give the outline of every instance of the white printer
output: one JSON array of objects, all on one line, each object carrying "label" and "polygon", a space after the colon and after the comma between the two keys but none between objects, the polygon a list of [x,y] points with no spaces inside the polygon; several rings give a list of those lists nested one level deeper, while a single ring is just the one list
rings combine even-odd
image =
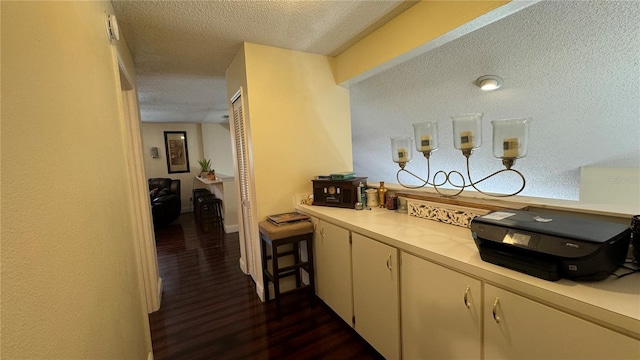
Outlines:
[{"label": "white printer", "polygon": [[555,281],[563,277],[574,280],[596,281],[606,278],[623,263],[628,252],[631,231],[628,225],[582,218],[513,210],[503,210],[474,218],[471,223],[471,229],[474,240],[479,250],[482,260],[548,280]]}]

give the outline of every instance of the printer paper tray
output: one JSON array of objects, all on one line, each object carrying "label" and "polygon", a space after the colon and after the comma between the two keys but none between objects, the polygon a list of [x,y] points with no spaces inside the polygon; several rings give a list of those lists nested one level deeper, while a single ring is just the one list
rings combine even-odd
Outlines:
[{"label": "printer paper tray", "polygon": [[556,281],[561,278],[560,267],[558,263],[554,261],[541,258],[533,258],[529,256],[521,255],[515,252],[508,253],[494,247],[487,246],[487,244],[480,245],[480,255],[482,260],[514,270],[547,280]]}]

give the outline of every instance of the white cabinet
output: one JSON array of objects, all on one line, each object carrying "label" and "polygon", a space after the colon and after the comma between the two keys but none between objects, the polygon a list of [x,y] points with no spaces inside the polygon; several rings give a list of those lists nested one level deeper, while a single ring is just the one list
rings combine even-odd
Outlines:
[{"label": "white cabinet", "polygon": [[640,359],[640,341],[628,337],[579,318],[494,286],[485,284],[485,300],[484,304],[485,324],[484,349],[485,359]]},{"label": "white cabinet", "polygon": [[352,324],[353,311],[352,306],[351,248],[350,243],[350,232],[347,230],[321,220],[313,219],[315,227],[314,241],[315,275],[317,290],[317,295],[347,323]]},{"label": "white cabinet", "polygon": [[404,359],[481,359],[482,302],[481,281],[409,254],[401,252],[401,301],[402,323],[402,353]]},{"label": "white cabinet", "polygon": [[[335,220],[348,225],[342,228],[314,218],[315,229],[316,283],[318,296],[350,325],[355,316],[355,330],[386,358],[394,359],[400,356],[405,360],[424,359],[640,359],[640,340],[633,338],[599,325],[609,323],[634,332],[637,316],[631,311],[626,312],[632,316],[628,327],[615,319],[610,321],[600,313],[581,310],[557,310],[550,295],[567,296],[567,304],[577,302],[576,289],[551,284],[528,290],[505,272],[500,272],[488,280],[481,277],[485,270],[473,272],[474,266],[464,266],[465,274],[456,265],[468,257],[448,258],[446,252],[435,245],[423,254],[431,260],[405,253],[414,249],[388,233],[367,237],[352,233],[352,245],[349,240],[351,230],[357,231],[370,225],[370,220],[351,224],[342,218]],[[625,294],[636,290],[624,285],[611,285]],[[605,295],[616,301],[617,290],[612,290]],[[395,248],[385,243],[388,237],[394,238]],[[621,299],[621,304],[627,307],[635,307],[627,300]],[[505,283],[493,285],[501,276],[505,278]],[[460,244],[467,246],[470,239],[460,239]],[[399,270],[397,264],[398,256],[401,260]],[[425,238],[433,233],[424,232]]]},{"label": "white cabinet", "polygon": [[353,296],[355,323],[355,330],[387,360],[400,359],[399,304],[399,288],[398,249],[389,246],[356,233],[352,233],[353,290]]}]

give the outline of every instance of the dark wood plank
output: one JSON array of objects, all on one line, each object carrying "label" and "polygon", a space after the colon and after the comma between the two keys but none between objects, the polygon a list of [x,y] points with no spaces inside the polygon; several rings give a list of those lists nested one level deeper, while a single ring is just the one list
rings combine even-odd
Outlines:
[{"label": "dark wood plank", "polygon": [[277,321],[274,302],[263,304],[255,294],[255,283],[240,271],[239,264],[240,253],[237,233],[227,234],[219,227],[204,233],[197,230],[191,213],[185,213],[172,224],[156,230],[156,238],[159,269],[164,288],[161,309],[149,316],[155,360],[206,359],[381,359],[382,357],[334,313],[317,298],[313,308],[306,292],[295,292],[282,296],[282,318]]}]

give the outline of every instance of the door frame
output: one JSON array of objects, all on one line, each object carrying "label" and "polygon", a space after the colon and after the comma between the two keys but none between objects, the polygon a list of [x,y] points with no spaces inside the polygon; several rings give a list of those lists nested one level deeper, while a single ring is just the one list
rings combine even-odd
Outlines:
[{"label": "door frame", "polygon": [[134,247],[139,260],[139,271],[143,294],[148,314],[159,310],[161,304],[162,286],[162,279],[159,275],[157,254],[148,191],[148,185],[144,165],[142,139],[140,127],[140,118],[137,95],[137,89],[118,50],[118,64],[121,86],[121,99],[123,118],[123,133],[125,149],[127,153],[127,169],[129,173],[129,190],[131,194],[131,218],[135,231]]}]

